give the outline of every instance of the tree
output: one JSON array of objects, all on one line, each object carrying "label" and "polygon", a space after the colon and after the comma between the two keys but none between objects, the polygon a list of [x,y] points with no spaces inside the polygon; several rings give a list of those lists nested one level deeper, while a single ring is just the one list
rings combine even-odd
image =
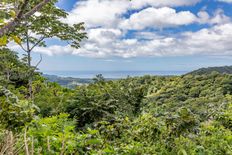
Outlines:
[{"label": "tree", "polygon": [[98,76],[97,74],[95,78],[93,78],[94,83],[99,83],[97,82],[101,83],[105,82],[105,79],[102,74],[98,74]]},{"label": "tree", "polygon": [[10,83],[10,78],[15,70],[17,69],[18,64],[17,55],[11,51],[7,49],[0,49],[0,57],[2,61],[0,63],[0,72],[1,70],[0,76],[2,76],[2,80],[6,82],[7,84]]},{"label": "tree", "polygon": [[15,131],[20,130],[22,126],[29,122],[33,119],[34,113],[37,108],[35,105],[30,103],[31,102],[19,100],[17,96],[7,89],[0,85],[0,108],[1,106],[0,114],[0,118],[1,126],[10,131]]},{"label": "tree", "polygon": [[[23,0],[20,1],[16,0],[2,0],[4,1],[0,2],[0,14],[1,12],[0,20],[0,37],[3,37],[0,41],[2,41],[2,44],[6,43],[7,41],[6,35],[16,29],[16,27],[21,25],[23,21],[25,21],[31,16],[38,11],[44,6],[48,3],[52,1],[53,0],[47,0],[39,1]],[[5,20],[11,20],[7,23],[5,23]],[[12,38],[16,39],[15,37]],[[30,8],[29,10],[27,9]]]},{"label": "tree", "polygon": [[0,48],[0,60],[1,58],[0,65],[0,82],[6,87],[8,87],[9,84],[13,84],[17,86],[20,83],[25,83],[24,80],[25,82],[27,78],[26,74],[28,70],[28,67],[21,61],[19,59],[16,53],[6,48],[2,48],[1,50]]},{"label": "tree", "polygon": [[42,47],[46,46],[46,39],[55,38],[68,43],[71,47],[75,48],[79,48],[81,44],[79,44],[82,39],[86,38],[86,33],[84,32],[84,28],[83,23],[75,24],[71,26],[61,21],[62,18],[66,18],[68,14],[63,10],[56,7],[55,4],[56,1],[52,1],[45,6],[36,14],[32,15],[27,20],[22,22],[24,26],[19,27],[13,32],[9,35],[15,36],[16,35],[21,39],[18,42],[19,45],[25,53],[25,56],[28,67],[32,69],[28,73],[30,78],[28,82],[28,90],[30,99],[33,99],[32,85],[33,77],[34,72],[39,64],[42,60],[42,56],[40,61],[34,66],[32,65],[31,60],[31,53],[33,52],[34,48],[38,46]]}]

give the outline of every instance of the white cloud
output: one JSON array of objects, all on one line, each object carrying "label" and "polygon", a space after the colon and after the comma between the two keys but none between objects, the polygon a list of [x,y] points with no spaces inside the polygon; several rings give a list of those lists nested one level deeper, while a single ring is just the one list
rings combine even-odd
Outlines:
[{"label": "white cloud", "polygon": [[[83,56],[101,58],[115,56],[127,58],[131,57],[144,56],[166,56],[189,55],[226,55],[232,55],[232,40],[231,42],[232,34],[232,24],[225,24],[223,25],[217,25],[212,28],[208,29],[203,29],[196,32],[186,32],[181,34],[177,37],[154,36],[154,38],[150,37],[149,40],[127,39],[121,39],[113,37],[115,39],[112,43],[108,44],[101,44],[96,41],[92,40],[88,40],[81,49],[73,49],[70,47],[55,46],[51,46],[47,48],[37,48],[35,51],[50,54],[48,55],[66,53]],[[112,39],[109,35],[106,39]],[[102,31],[97,29],[96,29],[96,31]]]},{"label": "white cloud", "polygon": [[153,28],[157,28],[172,27],[183,25],[187,25],[192,23],[196,21],[197,17],[195,15],[188,11],[182,11],[177,13],[174,9],[166,7],[155,9],[157,8],[149,7],[151,8],[147,8],[137,13],[131,15],[130,18],[123,21],[120,26],[121,28],[130,29],[134,29],[139,30],[151,27]]},{"label": "white cloud", "polygon": [[[121,57],[126,58],[144,56],[165,56],[188,55],[199,55],[203,54],[208,55],[232,55],[232,24],[230,18],[225,15],[222,10],[216,10],[214,14],[210,15],[205,11],[201,11],[196,15],[188,11],[177,11],[171,7],[177,6],[192,5],[200,1],[201,0],[132,0],[130,3],[129,0],[83,0],[78,2],[65,22],[72,24],[85,21],[87,28],[88,39],[83,41],[80,49],[74,49],[69,46],[65,46],[55,45],[47,47],[39,47],[35,48],[35,52],[37,52],[49,55],[64,54],[69,54],[88,57],[101,58],[106,58],[111,61],[110,57]],[[171,27],[175,27],[192,24],[193,23],[204,24],[208,24],[210,28],[199,30],[196,32],[183,32],[178,34],[166,36],[158,34],[158,32],[151,32],[145,28],[155,28],[155,29]],[[139,9],[128,17],[122,15],[134,9]],[[128,30],[137,30],[132,33],[128,33]]]},{"label": "white cloud", "polygon": [[115,25],[122,20],[121,16],[129,10],[137,9],[141,9],[147,6],[158,7],[170,6],[168,7],[177,6],[182,6],[191,5],[195,4],[201,0],[131,0],[133,1],[125,0],[82,0],[77,2],[75,7],[74,8],[69,14],[68,18],[64,20],[66,23],[73,24],[81,22],[85,22],[85,23],[88,28],[93,27],[105,26],[106,27],[111,27]]},{"label": "white cloud", "polygon": [[219,9],[218,8],[215,12],[213,17],[211,18],[209,23],[214,24],[222,24],[231,22],[231,21],[230,17],[229,17],[225,15],[223,10]]},{"label": "white cloud", "polygon": [[45,47],[38,47],[34,48],[34,52],[48,55],[50,56],[55,55],[70,54],[74,54],[73,51],[74,49],[69,46],[51,45],[53,46]]},{"label": "white cloud", "polygon": [[214,28],[207,29],[203,29],[199,31],[194,33],[192,32],[185,33],[183,34],[185,41],[184,43],[186,47],[189,51],[194,54],[199,54],[220,55],[232,55],[232,42],[230,38],[232,37],[232,24],[230,23],[231,24],[227,24],[216,26],[212,27]]},{"label": "white cloud", "polygon": [[[35,51],[49,54],[49,55],[65,53],[82,56],[99,58],[103,58],[115,56],[120,57],[126,58],[142,56],[171,56],[194,55],[232,55],[232,24],[224,24],[222,25],[215,25],[214,27],[207,29],[203,29],[196,32],[187,32],[183,33],[178,36],[174,37],[161,36],[155,35],[152,38],[152,35],[144,36],[147,39],[120,39],[120,37],[115,37],[114,35],[110,35],[105,38],[101,38],[104,40],[111,39],[115,39],[110,43],[102,44],[93,38],[92,40],[87,40],[84,44],[81,49],[74,49],[68,46],[51,46],[47,48],[37,48]],[[117,30],[101,30],[95,29],[96,32],[102,32],[106,31],[113,32],[113,31],[117,32]],[[146,32],[139,32],[142,34],[149,34]],[[100,33],[92,33],[97,35]]]},{"label": "white cloud", "polygon": [[[157,28],[174,27],[178,26],[191,24],[195,22],[202,24],[208,23],[209,24],[215,24],[224,23],[230,19],[224,15],[223,11],[216,11],[214,18],[210,17],[208,13],[204,11],[199,12],[198,17],[189,11],[182,11],[176,12],[176,10],[169,7],[178,6],[193,5],[202,0],[131,0],[133,1],[125,0],[82,0],[77,2],[73,9],[69,13],[68,19],[63,19],[64,22],[71,24],[85,22],[85,25],[88,29],[100,27],[107,28],[117,28],[119,27],[123,29],[142,29],[147,27],[152,28]],[[138,11],[136,13],[132,13],[129,18],[125,18],[123,15],[135,9]]]},{"label": "white cloud", "polygon": [[176,10],[171,8],[166,7],[158,8],[149,7],[137,13],[132,14],[129,19],[126,19],[120,23],[119,27],[123,29],[127,29],[140,30],[148,28],[158,28],[173,27],[192,24],[192,23],[207,24],[212,24],[210,25],[219,24],[224,24],[230,22],[230,18],[225,15],[224,14],[223,10],[217,9],[212,17],[205,11],[200,11],[196,17],[193,13],[192,13],[188,11],[184,11],[176,12]]},{"label": "white cloud", "polygon": [[156,7],[162,7],[167,6],[171,7],[182,6],[187,6],[197,4],[195,3],[202,1],[200,0],[132,0],[131,3],[131,7],[137,9],[138,9],[149,6]]},{"label": "white cloud", "polygon": [[221,2],[232,3],[232,0],[217,0]]},{"label": "white cloud", "polygon": [[227,16],[225,15],[223,10],[219,9],[217,9],[214,13],[214,14],[211,18],[210,15],[205,11],[200,11],[198,14],[198,22],[201,24],[212,24],[210,25],[219,24],[223,24],[228,23],[232,20]]},{"label": "white cloud", "polygon": [[90,29],[88,32],[88,41],[91,42],[95,42],[99,44],[108,44],[112,43],[115,39],[117,39],[122,36],[123,32],[121,30],[117,29],[112,29],[100,28],[96,28],[94,29]]},{"label": "white cloud", "polygon": [[127,12],[129,6],[129,2],[126,0],[87,0],[85,1],[78,1],[75,8],[70,12],[68,18],[64,21],[70,24],[73,24],[81,22],[85,22],[86,26],[89,27],[109,26],[111,27],[117,23],[117,21],[122,14]]}]

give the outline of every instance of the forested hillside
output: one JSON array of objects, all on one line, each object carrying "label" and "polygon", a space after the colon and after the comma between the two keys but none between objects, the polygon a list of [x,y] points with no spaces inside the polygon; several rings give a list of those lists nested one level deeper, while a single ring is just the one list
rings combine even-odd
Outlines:
[{"label": "forested hillside", "polygon": [[[174,43],[179,48],[186,50],[184,45],[190,46],[190,43],[185,42],[187,35],[197,39],[191,42],[196,46],[188,48],[193,56],[192,50],[205,45],[205,40],[199,47],[199,37],[201,33],[184,33],[182,37],[175,42],[175,38],[153,34],[149,31],[142,31],[140,23],[128,25],[137,27],[141,31],[134,31],[141,35],[148,34],[148,38],[144,39],[139,36],[134,37],[139,40],[131,39],[133,32],[129,27],[122,31],[115,29],[116,25],[108,32],[99,31],[99,35],[96,35],[89,45],[85,45],[87,50],[75,51],[80,48],[82,40],[87,39],[84,23],[67,24],[63,21],[69,14],[57,6],[57,0],[2,0],[0,4],[0,155],[101,155],[232,155],[232,75],[228,71],[231,67],[227,67],[217,72],[200,70],[183,76],[154,76],[132,77],[116,80],[107,80],[101,75],[97,75],[89,84],[79,85],[70,89],[55,82],[49,82],[38,69],[40,64],[43,60],[41,55],[38,62],[31,61],[36,48],[45,47],[52,42],[58,42],[62,45],[66,43],[65,48],[72,48],[71,52],[80,53],[82,57],[84,52],[94,47],[94,52],[100,54],[94,56],[101,57],[110,53],[108,48],[99,48],[95,46],[96,42],[107,47],[114,41],[120,49],[113,49],[118,54],[111,57],[118,57],[120,53],[128,52],[123,58],[130,56],[136,57],[136,51],[147,52],[149,57],[153,56],[150,48],[154,46],[154,52],[160,49],[161,53],[155,53],[154,57],[167,53],[173,55],[183,53],[178,50],[169,50],[175,48]],[[190,11],[178,13],[174,10],[163,6],[162,12],[169,11],[172,16],[168,22],[158,21],[169,26],[177,27],[181,22],[182,15],[189,15]],[[210,33],[217,37],[213,41],[221,42],[216,33],[224,34],[223,41],[229,34],[221,30],[228,27],[216,28],[213,32],[204,30],[204,39],[211,38]],[[206,20],[199,20],[198,16],[210,18],[206,12],[200,12],[196,17],[192,15],[193,23],[197,25]],[[120,18],[128,20],[129,13],[140,11],[148,4],[141,3],[142,7],[137,10],[130,9]],[[221,14],[217,14],[209,24],[213,26],[220,16],[226,18]],[[150,37],[154,36],[155,40],[150,40],[152,46],[142,47]],[[111,1],[106,5],[99,5],[104,9],[111,10]],[[64,84],[73,79],[62,79]],[[104,18],[94,18],[93,23]],[[128,37],[120,35],[128,31]],[[106,29],[96,25],[92,28]],[[13,49],[21,49],[13,52],[11,45],[15,45]],[[125,3],[117,3],[117,8]],[[104,39],[103,34],[112,39]],[[123,38],[123,42],[119,42],[117,38]],[[112,16],[119,16],[116,11]],[[96,8],[94,3],[91,12]],[[71,51],[61,48],[67,53]],[[59,46],[53,46],[57,51]],[[165,47],[172,53],[166,52]],[[220,9],[217,13],[224,13]],[[106,21],[107,25],[112,20]],[[85,1],[81,1],[83,7]],[[125,49],[124,44],[129,45]],[[184,2],[183,6],[189,4]],[[155,10],[156,15],[159,10]],[[150,18],[145,19],[150,22]],[[223,42],[223,47],[227,44]],[[107,17],[111,18],[110,13]],[[152,11],[143,11],[148,13]],[[121,63],[129,63],[130,61]]]},{"label": "forested hillside", "polygon": [[197,70],[193,71],[187,74],[201,75],[204,74],[211,74],[213,72],[217,72],[221,74],[232,74],[232,66],[223,66],[221,67],[215,67],[201,68]]},{"label": "forested hillside", "polygon": [[[84,85],[92,83],[97,79],[95,78],[80,78],[68,77],[64,77],[53,75],[43,74],[42,73],[43,77],[45,77],[47,81],[52,82],[58,83],[60,85],[64,87],[73,89],[77,87],[76,86]],[[114,78],[103,78],[107,81],[114,80],[117,80]],[[97,74],[99,75],[95,75],[98,76],[102,76],[102,74]]]},{"label": "forested hillside", "polygon": [[70,88],[74,88],[79,85],[88,84],[93,82],[93,79],[84,78],[80,78],[66,77],[61,77],[54,75],[43,74],[43,78],[44,76],[48,81],[53,82],[55,82],[64,87]]},{"label": "forested hillside", "polygon": [[227,74],[219,74],[215,72],[211,74],[205,75],[167,76],[148,76],[111,81],[105,81],[103,77],[99,76],[94,79],[94,83],[88,85],[78,86],[73,90],[61,87],[58,84],[49,82],[36,71],[33,77],[33,83],[32,87],[33,99],[29,98],[28,86],[27,82],[28,78],[26,73],[30,70],[24,62],[17,57],[17,54],[7,49],[3,49],[0,56],[2,61],[0,62],[1,76],[1,87],[0,102],[1,106],[0,115],[1,124],[0,147],[2,154],[8,154],[12,152],[15,154],[34,154],[83,154],[187,154],[193,154],[230,155],[232,152],[232,104],[232,76]]}]

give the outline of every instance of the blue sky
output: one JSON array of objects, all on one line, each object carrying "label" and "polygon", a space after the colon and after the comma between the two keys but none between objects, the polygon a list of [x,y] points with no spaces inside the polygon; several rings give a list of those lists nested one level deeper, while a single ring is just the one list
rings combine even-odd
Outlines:
[{"label": "blue sky", "polygon": [[85,22],[86,29],[89,39],[85,40],[81,43],[82,47],[79,49],[73,49],[67,45],[56,40],[49,40],[47,48],[36,48],[33,56],[35,62],[38,58],[39,53],[43,53],[43,61],[39,67],[43,71],[68,70],[66,71],[92,70],[117,71],[124,70],[159,71],[188,71],[202,67],[215,66],[231,65],[232,55],[232,0],[135,0],[130,1],[126,0],[87,0],[83,1],[73,0],[60,0],[57,4],[57,6],[66,10],[69,14],[68,18],[62,21],[72,24],[81,22]]}]

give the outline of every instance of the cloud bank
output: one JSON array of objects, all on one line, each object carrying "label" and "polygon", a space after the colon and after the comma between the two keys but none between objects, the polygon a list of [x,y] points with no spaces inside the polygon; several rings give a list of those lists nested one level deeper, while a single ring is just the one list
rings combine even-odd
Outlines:
[{"label": "cloud bank", "polygon": [[[189,6],[197,4],[201,0],[134,0],[130,2],[127,0],[87,0],[83,1],[78,1],[74,8],[70,11],[67,19],[63,19],[63,22],[73,24],[81,22],[85,22],[89,39],[82,41],[80,49],[74,49],[67,45],[68,46],[55,45],[47,47],[39,47],[35,48],[35,51],[41,53],[50,55],[61,54],[71,54],[80,56],[100,58],[113,57],[121,57],[125,58],[151,56],[172,56],[195,55],[232,55],[232,25],[230,17],[226,16],[222,10],[218,9],[210,14],[206,11],[202,10],[195,14],[192,12],[187,10],[177,11],[174,7],[185,6]],[[177,33],[165,34],[160,33],[169,28],[174,29],[179,27],[193,25],[191,24],[202,25],[208,25],[193,32],[189,31],[182,31]]]}]

